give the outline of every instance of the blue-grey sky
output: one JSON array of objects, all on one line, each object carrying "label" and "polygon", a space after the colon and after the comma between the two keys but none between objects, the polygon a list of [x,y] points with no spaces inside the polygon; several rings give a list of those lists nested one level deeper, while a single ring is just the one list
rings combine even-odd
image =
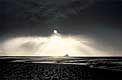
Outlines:
[{"label": "blue-grey sky", "polygon": [[95,42],[96,40],[96,46],[98,46],[100,50],[104,50],[105,52],[108,48],[108,51],[113,49],[116,53],[113,54],[115,55],[122,56],[122,39],[121,34],[122,36],[121,21],[121,10],[122,10],[120,6],[122,1],[118,0],[1,0],[0,3],[0,39],[1,43],[10,38],[24,36],[24,37],[29,36],[47,36],[51,34],[52,30],[56,29],[61,33],[65,35],[79,35],[77,36],[83,35],[93,39]]}]

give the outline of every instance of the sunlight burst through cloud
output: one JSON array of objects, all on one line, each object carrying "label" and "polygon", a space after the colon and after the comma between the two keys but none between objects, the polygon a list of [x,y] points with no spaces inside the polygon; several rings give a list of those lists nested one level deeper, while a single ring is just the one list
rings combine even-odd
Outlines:
[{"label": "sunlight burst through cloud", "polygon": [[[97,56],[101,55],[101,52],[95,48],[91,46],[87,45],[93,43],[92,40],[88,39],[83,38],[85,37],[74,36],[68,35],[70,36],[62,35],[56,30],[54,30],[52,35],[47,37],[36,36],[30,37],[18,37],[7,40],[2,44],[2,49],[0,53],[4,55],[11,56],[63,56],[67,54],[71,56]],[[104,55],[103,53],[102,55]]]}]

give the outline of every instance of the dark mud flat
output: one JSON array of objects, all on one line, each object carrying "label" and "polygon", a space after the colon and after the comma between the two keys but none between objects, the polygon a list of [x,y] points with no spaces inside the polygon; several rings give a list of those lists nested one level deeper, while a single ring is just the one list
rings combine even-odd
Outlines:
[{"label": "dark mud flat", "polygon": [[[3,58],[1,59],[0,68],[0,80],[122,80],[122,73],[121,58],[108,59],[102,58],[102,61],[101,58],[93,58],[95,59],[81,58],[82,59],[78,58],[74,59],[75,58],[66,59],[68,58],[62,59],[63,58],[48,59],[45,63],[44,60],[46,59],[36,59],[36,58],[32,60],[32,57],[31,59],[29,58],[24,59],[16,58],[17,59],[9,58]],[[50,62],[52,61],[53,63]]]}]

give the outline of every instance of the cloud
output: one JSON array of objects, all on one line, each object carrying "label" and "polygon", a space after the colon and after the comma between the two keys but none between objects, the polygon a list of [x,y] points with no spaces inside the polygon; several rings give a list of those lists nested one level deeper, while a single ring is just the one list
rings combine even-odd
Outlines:
[{"label": "cloud", "polygon": [[[64,56],[65,54],[69,54],[71,56],[113,56],[122,55],[120,54],[122,51],[118,51],[111,47],[105,47],[104,49],[103,47],[105,46],[99,44],[92,39],[88,38],[84,36],[80,36],[74,35],[76,36],[70,35],[65,35],[57,34],[53,34],[53,35],[45,37],[38,36],[34,37],[35,36],[27,37],[21,37],[11,38],[7,40],[6,40],[2,43],[0,43],[1,44],[0,49],[0,55],[3,56]],[[103,48],[103,49],[100,49],[101,46]]]},{"label": "cloud", "polygon": [[[85,9],[92,5],[94,2],[94,0],[35,0],[37,1],[33,0],[16,0],[18,1],[13,0],[9,1],[10,0],[5,0],[7,1],[4,1],[6,5],[6,15],[7,17],[12,16],[13,18],[13,16],[17,18],[18,20],[18,18],[22,18],[27,20],[38,21],[38,19],[42,19],[42,17],[45,17],[50,20],[47,22],[52,21],[49,19],[57,19],[59,21],[68,17],[71,15],[79,15],[79,13],[80,11]],[[58,19],[57,17],[58,15]]]}]

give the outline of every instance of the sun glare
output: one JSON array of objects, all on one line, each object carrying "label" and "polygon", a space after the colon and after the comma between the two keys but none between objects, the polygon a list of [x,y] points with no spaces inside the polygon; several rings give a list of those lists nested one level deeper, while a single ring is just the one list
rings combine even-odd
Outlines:
[{"label": "sun glare", "polygon": [[92,43],[92,41],[91,40],[87,40],[83,37],[73,36],[69,35],[71,36],[61,35],[57,30],[53,30],[53,34],[51,36],[45,37],[18,37],[7,40],[2,44],[2,51],[0,51],[1,53],[5,53],[2,55],[13,56],[65,56],[67,54],[70,56],[91,56],[96,55],[94,56],[99,56],[100,51],[99,51],[95,48],[87,44]]}]

